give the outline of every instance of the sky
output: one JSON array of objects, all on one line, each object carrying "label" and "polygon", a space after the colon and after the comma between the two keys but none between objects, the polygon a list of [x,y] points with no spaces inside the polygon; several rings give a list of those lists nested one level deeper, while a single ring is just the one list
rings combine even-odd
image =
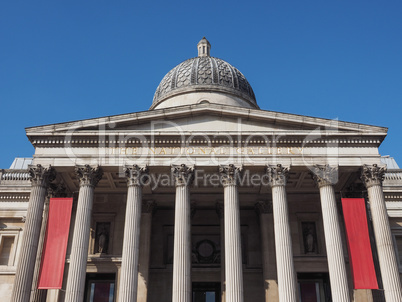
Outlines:
[{"label": "sky", "polygon": [[212,44],[211,55],[225,60],[235,66],[245,75],[252,86],[261,109],[388,127],[388,135],[380,148],[380,154],[393,156],[402,168],[402,0],[372,1],[343,0],[333,1],[311,0],[243,1],[128,1],[83,0],[79,1],[14,1],[0,1],[0,168],[8,169],[15,157],[32,157],[34,150],[25,134],[25,128],[29,127],[148,110],[151,104],[156,87],[167,72],[182,61],[197,55],[196,44],[204,35]]}]

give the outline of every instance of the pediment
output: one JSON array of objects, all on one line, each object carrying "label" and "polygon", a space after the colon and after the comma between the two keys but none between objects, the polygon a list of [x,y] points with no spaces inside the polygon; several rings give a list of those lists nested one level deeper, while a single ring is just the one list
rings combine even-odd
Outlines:
[{"label": "pediment", "polygon": [[386,135],[387,128],[305,116],[261,110],[236,107],[213,104],[199,104],[195,105],[133,113],[50,125],[26,128],[27,135],[32,143],[33,138],[40,136],[61,136],[66,134],[91,136],[98,135],[100,130],[106,133],[137,133],[159,135],[174,135],[180,133],[239,133],[243,134],[252,133],[257,133],[274,135],[305,136],[318,131],[325,135],[335,134],[339,136],[359,135],[380,137],[381,142]]}]

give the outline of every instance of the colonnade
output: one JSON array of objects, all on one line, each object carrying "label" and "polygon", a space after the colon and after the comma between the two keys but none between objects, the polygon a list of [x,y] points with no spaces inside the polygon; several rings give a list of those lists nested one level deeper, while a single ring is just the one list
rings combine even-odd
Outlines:
[{"label": "colonnade", "polygon": [[[218,168],[224,190],[223,219],[224,243],[224,261],[225,272],[222,276],[225,282],[225,298],[227,302],[244,302],[240,218],[238,182],[242,169],[234,165],[225,165]],[[86,165],[75,167],[80,187],[75,221],[65,299],[66,302],[83,302],[94,190],[103,173],[101,168]],[[172,302],[191,302],[191,213],[190,188],[195,168],[184,165],[171,166],[176,185]],[[286,190],[288,169],[279,164],[266,166],[267,175],[272,192],[272,206],[276,255],[279,302],[297,302],[297,281],[294,267]],[[341,235],[334,188],[336,178],[337,168],[328,166],[314,166],[312,173],[319,188],[332,296],[335,302],[350,302],[345,262],[342,247]],[[12,302],[30,302],[31,289],[46,192],[46,188],[56,176],[53,167],[45,168],[39,165],[29,169],[32,181],[32,188],[19,261],[12,296]],[[138,268],[142,198],[142,178],[147,176],[147,168],[134,165],[125,169],[128,187],[121,271],[119,280],[118,301],[123,302],[137,301]],[[362,167],[362,180],[367,186],[385,294],[387,302],[398,302],[402,300],[398,269],[382,190],[383,168],[374,165]],[[263,239],[263,255],[267,254],[268,242]],[[269,275],[263,262],[264,278]]]}]

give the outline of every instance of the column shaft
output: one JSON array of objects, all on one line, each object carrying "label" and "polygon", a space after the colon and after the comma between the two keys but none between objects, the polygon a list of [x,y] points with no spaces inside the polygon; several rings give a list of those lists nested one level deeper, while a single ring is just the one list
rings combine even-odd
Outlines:
[{"label": "column shaft", "polygon": [[275,245],[277,264],[278,288],[279,298],[280,302],[296,302],[296,277],[294,268],[293,257],[292,244],[288,213],[288,208],[285,187],[284,185],[274,185],[272,188],[273,216],[274,220]]},{"label": "column shaft", "polygon": [[242,262],[241,239],[240,214],[239,211],[239,201],[237,189],[237,186],[233,185],[227,185],[224,189],[224,204],[225,244],[225,268],[226,290],[227,301],[234,302],[244,302],[243,283]]},{"label": "column shaft", "polygon": [[70,262],[67,282],[65,302],[77,302],[83,300],[86,274],[86,268],[88,256],[89,242],[90,230],[90,226],[92,211],[94,191],[94,187],[89,185],[80,186],[77,209],[74,228],[73,239],[70,258]]},{"label": "column shaft", "polygon": [[36,257],[38,248],[38,243],[40,234],[43,211],[47,185],[55,179],[55,172],[52,167],[44,168],[40,165],[36,166],[32,166],[28,169],[31,179],[32,185],[24,230],[21,247],[21,251],[18,262],[14,284],[11,300],[13,302],[29,302],[31,291]]},{"label": "column shaft", "polygon": [[174,248],[173,271],[173,285],[172,302],[192,302],[191,291],[191,236],[190,205],[190,200],[189,189],[187,185],[181,185],[176,187],[175,215],[174,238]]},{"label": "column shaft", "polygon": [[141,211],[142,199],[142,191],[140,186],[136,185],[132,185],[128,187],[125,223],[123,244],[122,263],[119,290],[119,302],[137,302],[138,271],[139,240],[140,232]]},{"label": "column shaft", "polygon": [[332,185],[325,185],[320,187],[321,204],[325,239],[330,279],[332,297],[334,301],[344,302],[348,302],[350,301],[346,270],[341,238],[340,227],[336,203],[334,189]]},{"label": "column shaft", "polygon": [[381,185],[378,184],[368,187],[368,193],[370,204],[371,214],[374,228],[374,232],[377,246],[379,261],[385,296],[387,302],[398,302],[402,301],[402,295],[400,279],[396,256],[393,244],[391,230],[390,231],[389,221]]},{"label": "column shaft", "polygon": [[221,256],[220,262],[221,268],[221,302],[226,302],[226,289],[225,268],[225,238],[224,234],[225,230],[224,221],[224,208],[223,210],[224,205],[220,203],[219,203],[215,206],[217,206],[217,213],[219,218],[220,224],[220,236]]},{"label": "column shaft", "polygon": [[102,177],[103,173],[99,167],[93,168],[86,164],[85,166],[77,167],[75,171],[79,179],[80,185],[76,216],[74,226],[73,238],[70,257],[70,261],[65,298],[65,302],[78,302],[83,301],[84,295],[86,274],[86,270],[88,255],[90,230],[94,193],[95,187]]},{"label": "column shaft", "polygon": [[193,179],[194,173],[194,169],[183,164],[179,166],[172,166],[172,172],[175,178],[176,191],[175,204],[174,244],[173,275],[172,302],[191,302],[192,298],[191,285],[191,211],[189,186]]},{"label": "column shaft", "polygon": [[219,170],[221,175],[221,179],[224,189],[224,219],[225,261],[225,274],[226,286],[225,291],[226,301],[231,302],[244,302],[243,282],[242,259],[241,233],[239,199],[237,186],[242,169],[232,164],[224,166],[220,166]]},{"label": "column shaft", "polygon": [[33,186],[31,191],[27,215],[25,224],[20,256],[18,262],[12,297],[12,302],[27,302],[30,298],[35,262],[38,246],[38,242],[40,234],[42,215],[46,193],[46,188],[42,186]]}]

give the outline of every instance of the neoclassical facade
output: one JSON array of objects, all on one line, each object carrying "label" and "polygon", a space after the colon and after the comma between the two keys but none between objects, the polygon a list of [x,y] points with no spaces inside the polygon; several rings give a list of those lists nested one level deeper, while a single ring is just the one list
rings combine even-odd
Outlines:
[{"label": "neoclassical facade", "polygon": [[[388,133],[386,128],[262,110],[258,106],[251,85],[240,71],[225,61],[210,56],[211,45],[204,37],[197,45],[198,56],[183,62],[167,73],[156,90],[153,102],[148,111],[28,128],[26,133],[35,150],[32,162],[15,163],[11,169],[0,170],[0,291],[5,301],[22,302],[100,302],[107,301],[132,302],[218,302],[374,301],[401,302],[402,298],[400,275],[402,270],[402,171],[391,158],[382,158],[377,149]],[[61,288],[38,289],[38,279],[45,242],[49,203],[52,197],[71,197],[73,202]],[[353,270],[341,198],[365,198],[370,248],[379,289],[357,288]]]}]

